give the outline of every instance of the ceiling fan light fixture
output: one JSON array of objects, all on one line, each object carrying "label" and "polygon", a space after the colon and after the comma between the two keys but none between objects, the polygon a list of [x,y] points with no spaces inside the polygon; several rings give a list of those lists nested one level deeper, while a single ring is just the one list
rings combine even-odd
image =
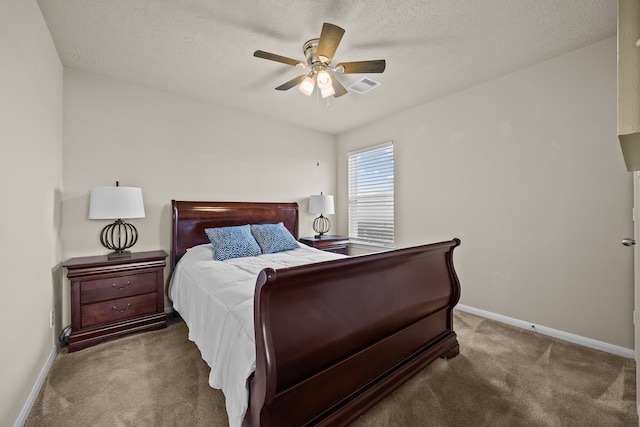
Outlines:
[{"label": "ceiling fan light fixture", "polygon": [[298,86],[299,90],[304,94],[310,97],[315,87],[315,83],[314,79],[309,76],[307,76]]},{"label": "ceiling fan light fixture", "polygon": [[331,76],[329,74],[326,70],[322,70],[317,73],[317,84],[320,89],[323,89],[328,88],[332,86]]},{"label": "ceiling fan light fixture", "polygon": [[329,86],[325,88],[320,88],[320,90],[322,98],[327,98],[325,97],[331,96],[335,94],[335,91],[333,87],[331,86]]}]

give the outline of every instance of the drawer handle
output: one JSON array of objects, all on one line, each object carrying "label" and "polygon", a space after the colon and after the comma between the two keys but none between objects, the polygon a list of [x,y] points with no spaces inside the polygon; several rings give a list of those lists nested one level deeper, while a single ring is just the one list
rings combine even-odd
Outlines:
[{"label": "drawer handle", "polygon": [[114,288],[118,290],[122,290],[128,288],[131,284],[131,282],[129,281],[123,286],[119,286],[115,283],[112,284],[112,288]]},{"label": "drawer handle", "polygon": [[126,307],[121,309],[118,309],[118,307],[114,305],[112,308],[112,310],[120,313],[127,311],[130,308],[131,304],[129,303],[127,303]]}]

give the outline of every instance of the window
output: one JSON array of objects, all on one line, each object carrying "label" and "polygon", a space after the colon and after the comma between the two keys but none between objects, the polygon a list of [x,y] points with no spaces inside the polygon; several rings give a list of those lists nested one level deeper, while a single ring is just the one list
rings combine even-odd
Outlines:
[{"label": "window", "polygon": [[388,246],[393,246],[394,242],[394,150],[393,141],[348,153],[348,201],[349,237],[355,243]]}]

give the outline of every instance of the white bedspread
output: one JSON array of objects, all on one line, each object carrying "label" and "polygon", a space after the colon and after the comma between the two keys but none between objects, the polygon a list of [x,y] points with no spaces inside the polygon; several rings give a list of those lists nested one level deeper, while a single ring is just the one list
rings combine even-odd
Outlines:
[{"label": "white bedspread", "polygon": [[225,396],[230,427],[241,427],[248,404],[247,380],[255,369],[255,346],[253,302],[256,279],[261,270],[268,267],[281,268],[340,258],[345,256],[321,251],[304,245],[292,251],[219,261],[213,260],[213,246],[202,245],[189,249],[181,259],[172,276],[169,292],[174,307],[181,315],[189,329],[189,339],[196,343],[203,358],[211,368],[209,379],[210,386],[222,390]]}]

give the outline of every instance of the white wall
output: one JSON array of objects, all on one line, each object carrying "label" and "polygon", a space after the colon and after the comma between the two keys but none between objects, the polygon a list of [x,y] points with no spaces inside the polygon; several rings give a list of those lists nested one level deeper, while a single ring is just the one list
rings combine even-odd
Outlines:
[{"label": "white wall", "polygon": [[50,34],[35,0],[0,0],[0,141],[2,148],[0,159],[0,192],[3,203],[0,225],[0,267],[4,276],[0,286],[4,300],[1,322],[3,349],[0,353],[0,426],[10,425],[15,422],[45,363],[54,350],[57,328],[50,328],[50,311],[55,304],[54,295],[55,289],[61,286],[61,268],[60,213],[62,185],[62,98],[63,70]]},{"label": "white wall", "polygon": [[346,152],[393,139],[396,149],[396,242],[400,247],[459,237],[463,244],[456,250],[455,263],[462,285],[462,304],[628,348],[634,348],[632,319],[633,301],[632,250],[619,244],[622,238],[633,235],[631,175],[626,172],[616,135],[616,42],[613,38],[401,113],[338,137],[338,232],[347,234],[346,187],[347,177]]},{"label": "white wall", "polygon": [[[314,217],[306,213],[309,194],[335,192],[335,136],[278,123],[265,117],[214,105],[207,102],[134,85],[71,69],[65,69],[64,84],[65,142],[64,147],[63,246],[64,258],[109,253],[99,242],[99,231],[111,221],[88,220],[88,198],[91,187],[99,185],[115,185],[116,179],[124,186],[138,186],[142,188],[147,218],[130,220],[139,230],[139,240],[133,251],[163,249],[170,252],[170,200],[251,201],[295,201],[300,204],[300,236],[313,234],[311,223]],[[64,291],[65,319],[69,320],[68,309],[68,291]]]}]

